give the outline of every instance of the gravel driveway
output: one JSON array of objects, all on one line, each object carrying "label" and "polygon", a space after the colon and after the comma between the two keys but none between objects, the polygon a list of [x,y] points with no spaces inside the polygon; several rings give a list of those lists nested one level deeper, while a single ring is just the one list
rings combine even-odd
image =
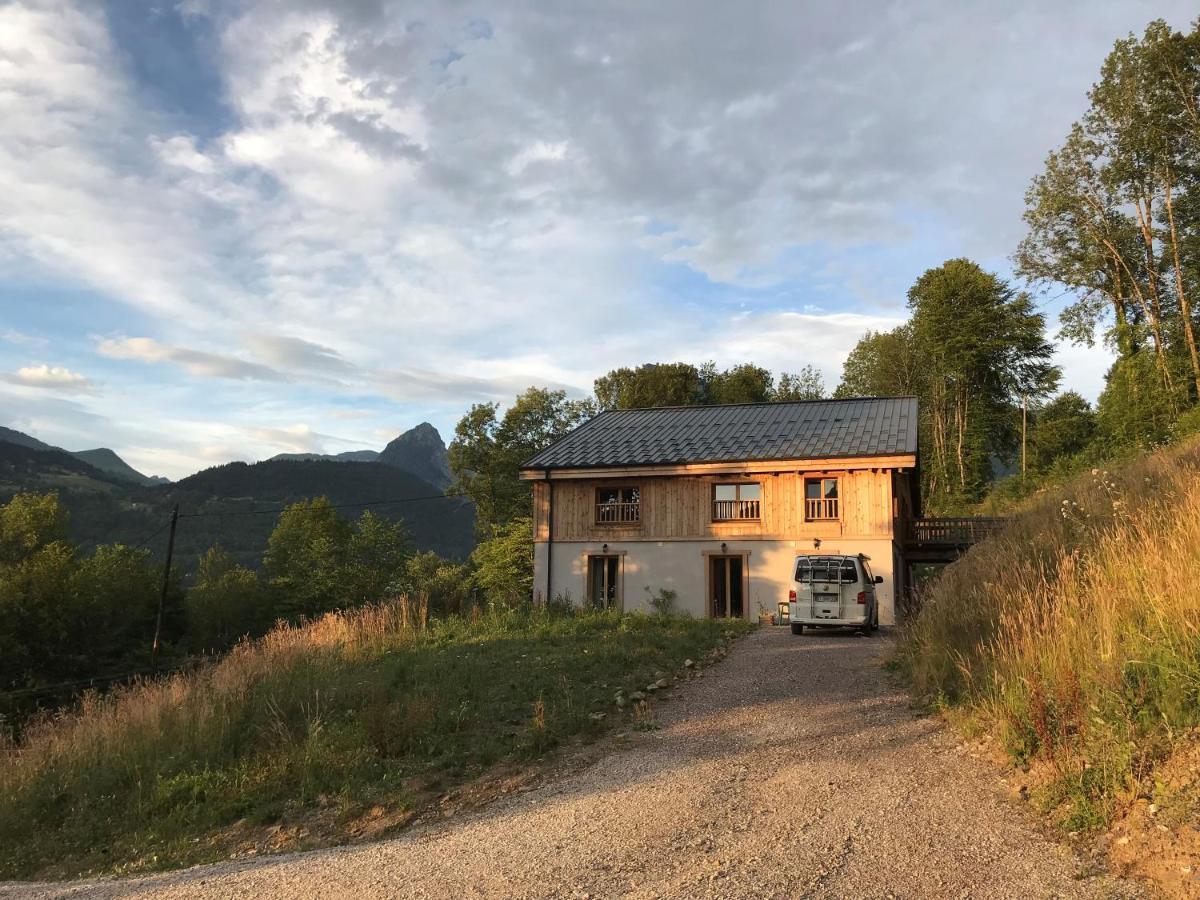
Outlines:
[{"label": "gravel driveway", "polygon": [[889,683],[877,665],[889,640],[840,634],[794,637],[785,629],[765,628],[737,643],[727,659],[655,706],[661,729],[619,737],[598,761],[475,812],[380,843],[216,865],[132,880],[103,880],[60,885],[0,885],[0,897],[326,897],[381,898],[554,897],[1136,897],[1135,886],[1094,874],[1068,850],[1041,837],[1025,813],[1004,800],[995,769],[965,752],[931,720],[914,717],[903,693]]}]

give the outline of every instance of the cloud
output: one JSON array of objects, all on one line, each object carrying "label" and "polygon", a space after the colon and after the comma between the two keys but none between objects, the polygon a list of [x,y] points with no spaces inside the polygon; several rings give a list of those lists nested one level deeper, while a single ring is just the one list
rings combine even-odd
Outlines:
[{"label": "cloud", "polygon": [[18,345],[35,346],[45,346],[49,344],[48,339],[28,334],[16,329],[5,329],[0,332],[0,339],[7,343]]},{"label": "cloud", "polygon": [[307,453],[323,453],[327,442],[341,440],[333,436],[315,432],[307,424],[298,424],[290,426],[277,428],[245,428],[246,433],[258,441],[279,448],[284,452]]},{"label": "cloud", "polygon": [[[453,0],[419,10],[379,2],[190,0],[146,16],[135,43],[98,4],[17,0],[0,6],[0,301],[13,331],[49,334],[44,311],[58,296],[8,304],[11,285],[53,285],[73,294],[92,330],[111,335],[91,346],[102,357],[154,365],[123,382],[131,366],[107,366],[99,405],[109,423],[139,420],[149,431],[188,409],[187,448],[172,449],[171,471],[204,457],[190,446],[257,454],[243,427],[286,427],[290,421],[366,439],[387,422],[432,419],[444,432],[472,401],[507,400],[529,384],[559,385],[579,393],[608,368],[659,359],[755,361],[779,371],[815,361],[831,383],[859,328],[888,327],[904,314],[904,290],[925,268],[964,253],[1000,269],[1019,236],[1023,188],[1086,105],[1086,92],[1113,40],[1150,16],[1135,4],[1044,3],[966,4],[929,0],[885,7],[764,0],[751,16],[720,2],[554,6],[524,0],[470,7]],[[152,40],[158,22],[191,46],[210,78],[149,78],[169,42]],[[1153,12],[1186,26],[1195,3],[1165,0]],[[375,418],[337,421],[331,410],[343,405],[376,409]],[[1067,376],[1068,386],[1099,384],[1092,370]],[[238,381],[237,390],[215,391],[211,378]]]},{"label": "cloud", "polygon": [[[542,374],[531,372],[490,377],[430,370],[404,369],[381,371],[374,376],[374,382],[385,395],[404,402],[428,402],[452,400],[464,406],[474,402],[493,401],[510,402],[513,397],[532,385],[556,390],[561,389],[573,394],[581,392],[575,387],[547,378]],[[464,361],[464,368],[474,368],[469,361]]]},{"label": "cloud", "polygon": [[42,364],[22,367],[13,373],[8,373],[4,377],[7,382],[21,386],[67,392],[80,392],[87,393],[94,390],[94,386],[88,378],[67,368]]},{"label": "cloud", "polygon": [[133,360],[149,363],[171,362],[182,366],[190,375],[206,378],[218,378],[240,380],[287,381],[287,376],[269,367],[227,355],[186,348],[168,346],[150,338],[141,337],[101,338],[97,343],[97,352],[110,359]]},{"label": "cloud", "polygon": [[247,336],[246,342],[257,357],[272,366],[318,375],[350,375],[357,369],[336,351],[328,347],[298,338],[282,335],[258,334]]}]

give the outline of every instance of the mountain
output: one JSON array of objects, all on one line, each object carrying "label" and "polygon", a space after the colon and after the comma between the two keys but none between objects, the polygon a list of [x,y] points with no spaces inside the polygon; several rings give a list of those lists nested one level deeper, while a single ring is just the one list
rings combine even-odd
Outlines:
[{"label": "mountain", "polygon": [[366,508],[389,521],[402,521],[416,549],[432,550],[447,558],[465,559],[474,547],[474,507],[462,498],[442,496],[441,490],[404,470],[372,461],[351,465],[329,460],[233,463],[211,468],[172,484],[142,486],[102,470],[57,447],[42,450],[9,441],[0,441],[0,504],[22,491],[56,491],[69,513],[70,538],[87,552],[99,544],[118,543],[145,547],[161,560],[166,540],[165,526],[175,503],[181,508],[175,551],[176,565],[185,578],[194,573],[201,554],[218,542],[240,563],[257,569],[282,507],[296,501],[325,495],[347,519],[357,519]]},{"label": "mountain", "polygon": [[328,460],[338,462],[372,462],[377,461],[380,455],[378,451],[368,450],[348,451],[337,454],[291,453],[280,453],[272,457],[267,461],[297,461]]},{"label": "mountain", "polygon": [[428,422],[423,422],[394,439],[380,452],[368,450],[343,452],[338,454],[282,453],[272,457],[267,461],[316,461],[349,462],[377,462],[408,471],[442,491],[450,486],[452,479],[448,463],[446,446],[436,428]]},{"label": "mountain", "polygon": [[33,449],[42,450],[58,450],[58,449],[26,434],[6,427],[0,426],[0,442],[5,442]]},{"label": "mountain", "polygon": [[408,471],[443,491],[450,486],[452,480],[447,457],[447,449],[437,429],[428,422],[424,422],[404,433],[389,443],[379,455],[379,462]]},{"label": "mountain", "polygon": [[141,485],[166,484],[169,480],[160,476],[147,476],[129,466],[126,462],[113,451],[107,448],[96,448],[96,449],[72,452],[72,455],[100,470],[126,481]]},{"label": "mountain", "polygon": [[203,516],[181,521],[181,538],[187,530],[193,552],[199,553],[218,541],[245,565],[257,565],[283,505],[320,496],[327,497],[346,518],[357,519],[367,508],[384,519],[403,522],[415,546],[451,558],[464,559],[474,547],[474,507],[462,498],[442,496],[442,490],[405,470],[377,462],[362,462],[352,465],[329,459],[309,460],[269,460],[253,464],[235,462],[202,471],[161,490],[184,509]]},{"label": "mountain", "polygon": [[0,443],[6,443],[43,451],[54,451],[71,455],[93,467],[119,479],[139,485],[145,485],[169,483],[169,480],[158,476],[147,476],[134,469],[113,451],[107,448],[99,448],[81,451],[68,451],[45,443],[31,436],[10,428],[0,426]]},{"label": "mountain", "polygon": [[41,449],[29,444],[10,441],[6,435],[0,442],[0,498],[6,499],[13,494],[22,491],[44,492],[54,490],[109,494],[118,493],[130,486],[128,482],[93,466],[66,451],[43,444]]}]

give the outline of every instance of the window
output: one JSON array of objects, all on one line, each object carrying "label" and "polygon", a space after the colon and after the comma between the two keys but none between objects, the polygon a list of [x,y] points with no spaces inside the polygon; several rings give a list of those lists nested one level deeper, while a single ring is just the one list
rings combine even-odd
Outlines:
[{"label": "window", "polygon": [[602,487],[597,489],[596,520],[597,524],[634,524],[640,522],[640,487]]},{"label": "window", "polygon": [[593,607],[599,609],[622,609],[620,589],[620,557],[612,555],[591,555],[587,557],[588,575],[588,600]]},{"label": "window", "polygon": [[761,486],[757,483],[745,483],[743,484],[716,484],[713,488],[713,521],[719,521],[754,519],[760,519]]},{"label": "window", "polygon": [[838,478],[819,478],[805,480],[805,517],[807,521],[820,520],[835,520],[839,518],[838,486]]},{"label": "window", "polygon": [[858,582],[858,572],[852,557],[800,557],[797,561],[795,580],[799,582],[854,584]]}]

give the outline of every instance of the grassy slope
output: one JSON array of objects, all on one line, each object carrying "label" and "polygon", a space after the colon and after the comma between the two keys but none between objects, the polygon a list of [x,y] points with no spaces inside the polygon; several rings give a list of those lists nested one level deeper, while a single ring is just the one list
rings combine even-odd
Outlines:
[{"label": "grassy slope", "polygon": [[365,815],[398,822],[427,795],[503,762],[535,758],[564,739],[595,737],[614,716],[613,692],[643,686],[654,672],[675,670],[688,657],[698,658],[742,627],[709,620],[601,614],[510,613],[436,623],[418,630],[410,606],[397,604],[326,618],[305,627],[280,629],[203,670],[86,701],[78,713],[41,724],[0,761],[0,877],[63,876],[89,871],[165,868],[226,856],[251,830],[274,825],[305,837],[291,846],[347,840]]},{"label": "grassy slope", "polygon": [[1099,828],[1123,812],[1141,794],[1174,809],[1175,821],[1196,820],[1195,792],[1173,792],[1154,780],[1165,760],[1190,748],[1200,717],[1200,445],[1191,441],[1123,465],[1118,472],[1094,471],[1031,501],[1003,534],[979,546],[929,586],[921,616],[905,631],[895,662],[922,699],[954,710],[968,726],[989,730],[1015,760],[1040,772],[1034,798],[1067,830]]}]

